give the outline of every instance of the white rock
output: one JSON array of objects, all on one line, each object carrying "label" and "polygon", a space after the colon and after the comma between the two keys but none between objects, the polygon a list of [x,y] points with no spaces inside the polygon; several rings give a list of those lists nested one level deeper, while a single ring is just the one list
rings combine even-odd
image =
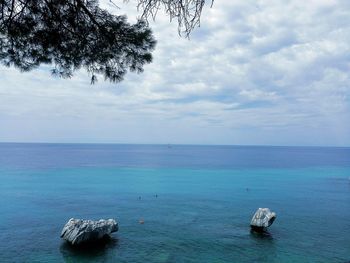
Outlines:
[{"label": "white rock", "polygon": [[272,225],[276,217],[276,213],[272,212],[271,212],[269,208],[259,208],[255,213],[253,217],[252,218],[250,225],[253,229],[258,230],[263,230]]},{"label": "white rock", "polygon": [[98,221],[87,220],[77,219],[71,218],[66,224],[63,228],[61,234],[61,238],[62,238],[69,242],[73,245],[77,245],[82,243],[94,241],[98,240],[114,232],[118,231],[118,226],[117,222],[113,219],[104,220],[102,219]]}]

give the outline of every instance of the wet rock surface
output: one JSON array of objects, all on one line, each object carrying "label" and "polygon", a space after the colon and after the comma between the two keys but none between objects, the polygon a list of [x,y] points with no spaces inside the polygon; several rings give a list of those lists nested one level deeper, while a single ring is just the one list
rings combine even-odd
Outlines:
[{"label": "wet rock surface", "polygon": [[68,242],[73,245],[77,245],[89,243],[95,243],[101,240],[103,240],[107,237],[108,238],[111,233],[118,231],[118,223],[113,219],[108,219],[106,220],[102,219],[97,221],[77,219],[71,218],[66,224],[63,228],[61,233],[61,237]]},{"label": "wet rock surface", "polygon": [[272,212],[269,208],[259,208],[255,213],[252,218],[250,225],[252,229],[252,230],[259,231],[264,231],[268,228],[267,227],[271,226],[276,218],[276,213]]}]

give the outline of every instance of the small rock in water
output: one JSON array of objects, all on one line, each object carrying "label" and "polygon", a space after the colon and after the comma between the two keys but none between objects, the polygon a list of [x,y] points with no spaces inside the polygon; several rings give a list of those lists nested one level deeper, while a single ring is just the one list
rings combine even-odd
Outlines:
[{"label": "small rock in water", "polygon": [[271,226],[274,221],[276,218],[276,213],[272,212],[271,212],[269,208],[259,208],[255,213],[253,217],[252,218],[250,225],[253,230],[258,231],[262,231],[266,230],[267,227]]},{"label": "small rock in water", "polygon": [[77,219],[71,218],[66,224],[63,228],[61,234],[61,238],[62,238],[73,245],[78,245],[82,243],[94,242],[104,238],[114,232],[118,231],[118,226],[117,222],[113,219],[104,220],[102,219],[97,221]]}]

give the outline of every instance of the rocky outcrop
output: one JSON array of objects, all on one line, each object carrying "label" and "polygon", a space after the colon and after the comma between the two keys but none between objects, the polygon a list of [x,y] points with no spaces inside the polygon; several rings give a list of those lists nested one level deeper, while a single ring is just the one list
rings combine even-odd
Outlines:
[{"label": "rocky outcrop", "polygon": [[255,213],[253,217],[252,218],[250,225],[253,230],[258,231],[262,231],[266,230],[267,227],[271,226],[274,221],[276,218],[276,213],[272,212],[271,212],[269,208],[259,208]]},{"label": "rocky outcrop", "polygon": [[61,234],[61,238],[62,238],[73,245],[78,245],[84,243],[94,242],[104,238],[114,232],[118,231],[118,226],[117,222],[113,219],[103,220],[103,219],[96,221],[88,220],[84,220],[71,218],[66,224],[63,228]]}]

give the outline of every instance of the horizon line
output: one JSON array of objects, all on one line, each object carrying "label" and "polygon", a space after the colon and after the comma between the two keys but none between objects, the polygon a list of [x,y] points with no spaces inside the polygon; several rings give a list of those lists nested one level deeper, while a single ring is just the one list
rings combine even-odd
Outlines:
[{"label": "horizon line", "polygon": [[240,147],[293,147],[298,148],[302,147],[313,148],[350,148],[350,146],[346,146],[324,145],[280,145],[258,144],[202,144],[192,143],[194,144],[188,143],[132,143],[110,142],[42,142],[44,141],[38,142],[31,142],[11,141],[0,141],[0,144],[53,144],[58,145],[56,144],[73,145],[138,145],[171,146],[217,146]]}]

